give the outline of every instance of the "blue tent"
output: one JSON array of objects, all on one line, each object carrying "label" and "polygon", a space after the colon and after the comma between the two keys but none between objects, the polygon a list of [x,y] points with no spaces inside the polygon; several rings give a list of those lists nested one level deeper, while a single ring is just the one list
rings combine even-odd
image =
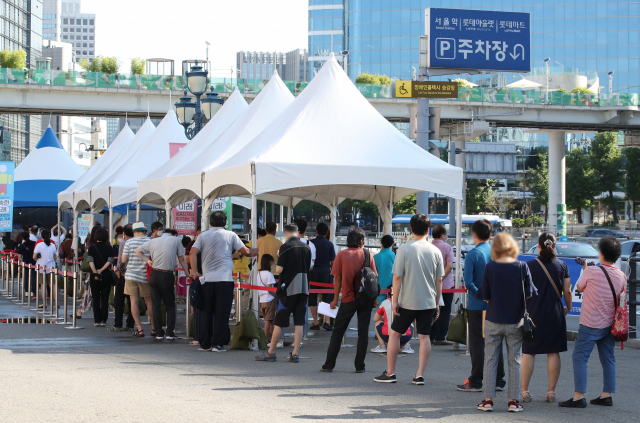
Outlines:
[{"label": "blue tent", "polygon": [[78,166],[64,149],[50,126],[45,131],[36,146],[20,164],[15,170],[14,207],[58,207],[57,194],[64,190],[83,174],[83,170]]}]

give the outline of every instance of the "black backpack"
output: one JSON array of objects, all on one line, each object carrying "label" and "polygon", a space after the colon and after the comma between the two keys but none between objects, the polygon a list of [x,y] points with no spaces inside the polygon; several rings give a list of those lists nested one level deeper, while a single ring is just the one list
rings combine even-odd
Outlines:
[{"label": "black backpack", "polygon": [[[371,254],[368,249],[364,248],[364,264],[362,269],[355,274],[353,281],[354,294],[357,301],[361,304],[372,304],[375,299],[380,295],[380,288],[377,275],[370,266]],[[359,291],[361,287],[363,291]]]}]

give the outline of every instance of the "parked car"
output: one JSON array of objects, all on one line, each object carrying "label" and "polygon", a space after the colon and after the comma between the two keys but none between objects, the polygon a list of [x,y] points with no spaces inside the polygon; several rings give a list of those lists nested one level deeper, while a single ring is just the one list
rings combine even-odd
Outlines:
[{"label": "parked car", "polygon": [[[598,252],[593,246],[583,243],[558,241],[556,244],[556,253],[558,257],[579,257],[591,259],[598,259]],[[536,244],[528,250],[526,254],[532,254],[537,255],[538,253]]]},{"label": "parked car", "polygon": [[616,238],[629,239],[629,236],[621,232],[608,229],[591,229],[586,232],[586,237],[599,237],[612,236]]},{"label": "parked car", "polygon": [[[627,275],[628,279],[630,275],[629,270],[629,259],[631,255],[635,253],[636,255],[640,256],[640,240],[629,240],[621,243],[622,251],[619,261],[616,266]],[[636,277],[640,277],[640,266],[638,266],[640,263],[636,263],[637,274]]]}]

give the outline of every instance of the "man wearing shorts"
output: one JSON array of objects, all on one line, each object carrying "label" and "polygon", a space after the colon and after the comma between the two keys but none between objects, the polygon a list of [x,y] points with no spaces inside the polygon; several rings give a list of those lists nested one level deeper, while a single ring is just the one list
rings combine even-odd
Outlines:
[{"label": "man wearing shorts", "polygon": [[124,294],[130,296],[131,313],[137,326],[137,329],[133,335],[141,337],[145,335],[141,325],[138,303],[139,297],[143,297],[146,304],[149,315],[149,319],[152,323],[152,327],[151,336],[156,335],[153,319],[151,292],[147,276],[146,262],[136,255],[135,250],[147,241],[146,235],[147,229],[143,222],[134,222],[132,226],[134,237],[126,241],[122,256],[122,263],[127,265],[125,275],[125,283]]},{"label": "man wearing shorts", "polygon": [[276,361],[275,350],[283,329],[289,326],[289,321],[292,313],[295,327],[294,348],[288,360],[292,362],[299,362],[299,350],[303,335],[303,327],[305,323],[305,317],[309,288],[308,274],[311,263],[311,251],[308,245],[304,243],[297,237],[298,229],[297,224],[290,224],[284,226],[284,231],[287,241],[280,249],[276,267],[276,271],[281,276],[276,283],[277,290],[276,294],[280,300],[275,318],[271,344],[268,351],[254,358],[258,361]]},{"label": "man wearing shorts", "polygon": [[424,379],[423,375],[431,353],[430,332],[432,323],[439,317],[439,303],[442,290],[442,279],[444,275],[444,268],[442,255],[439,249],[427,241],[428,230],[430,225],[430,218],[423,214],[415,214],[410,221],[411,230],[415,241],[403,245],[398,249],[393,268],[393,288],[392,311],[394,316],[389,335],[389,340],[387,348],[387,369],[379,376],[373,379],[377,382],[388,383],[396,383],[395,366],[400,347],[400,337],[409,329],[411,324],[416,320],[416,330],[420,338],[419,367],[411,383],[418,385],[424,385]]}]

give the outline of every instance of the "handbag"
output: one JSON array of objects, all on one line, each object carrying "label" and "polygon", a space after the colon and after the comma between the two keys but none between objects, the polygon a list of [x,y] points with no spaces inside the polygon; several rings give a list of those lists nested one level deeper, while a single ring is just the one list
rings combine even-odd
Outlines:
[{"label": "handbag", "polygon": [[523,264],[524,263],[520,262],[520,266],[521,278],[523,293],[523,299],[525,312],[524,313],[522,329],[523,331],[523,337],[524,341],[531,341],[534,339],[534,335],[535,325],[529,315],[526,306],[526,296],[524,283]]},{"label": "handbag", "polygon": [[[447,340],[453,342],[460,344],[467,345],[467,312],[464,306],[461,304],[456,314],[450,323],[447,336]],[[456,303],[460,300],[458,299]]]},{"label": "handbag", "polygon": [[81,272],[85,273],[89,273],[91,272],[91,268],[88,261],[88,254],[84,254],[82,260],[80,267]]},{"label": "handbag", "polygon": [[557,295],[561,301],[562,297],[557,287],[557,286],[551,277],[548,271],[541,261],[537,258],[534,259],[540,264],[540,265],[544,271],[549,280]]},{"label": "handbag", "polygon": [[203,309],[204,305],[203,295],[202,290],[202,285],[199,278],[195,278],[197,279],[190,284],[189,285],[189,297],[190,305],[199,310]]},{"label": "handbag", "polygon": [[626,295],[626,287],[623,285],[619,300],[616,295],[615,290],[609,275],[603,265],[600,266],[606,277],[612,292],[614,301],[614,324],[612,325],[611,334],[616,338],[616,342],[626,342],[628,338],[629,328],[628,313]]}]

